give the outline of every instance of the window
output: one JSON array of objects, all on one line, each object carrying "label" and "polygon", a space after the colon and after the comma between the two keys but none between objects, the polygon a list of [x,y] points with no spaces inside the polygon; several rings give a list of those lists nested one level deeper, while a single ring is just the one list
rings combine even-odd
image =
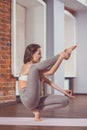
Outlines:
[{"label": "window", "polygon": [[[64,32],[65,36],[64,40],[65,48],[69,47],[76,44],[76,29],[75,31],[76,27],[75,22],[75,18],[72,14],[65,10],[64,13],[64,17],[65,23],[64,28],[65,26],[65,31]],[[76,51],[75,49],[71,56],[69,60],[66,62],[65,63],[65,77],[70,77],[68,78],[72,77],[76,77]]]},{"label": "window", "polygon": [[45,58],[46,46],[46,7],[45,3],[41,0],[26,0],[28,1],[22,0],[12,0],[12,28],[11,32],[12,36],[11,38],[12,46],[12,72],[13,76],[18,77],[21,65],[23,64],[23,59],[24,51],[27,45],[31,43],[37,43],[41,45],[42,50],[42,54],[43,58]]}]

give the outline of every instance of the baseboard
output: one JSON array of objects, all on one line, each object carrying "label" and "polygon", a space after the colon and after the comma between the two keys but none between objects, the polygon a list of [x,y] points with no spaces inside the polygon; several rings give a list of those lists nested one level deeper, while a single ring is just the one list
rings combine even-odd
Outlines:
[{"label": "baseboard", "polygon": [[20,97],[18,94],[16,97],[16,102],[19,103],[21,102]]},{"label": "baseboard", "polygon": [[14,105],[18,102],[16,101],[12,101],[12,102],[0,103],[0,108],[3,107],[5,107],[10,105]]},{"label": "baseboard", "polygon": [[4,103],[0,103],[0,108],[3,107],[4,107],[17,104],[17,103],[21,103],[20,96],[16,96],[16,101],[8,102]]},{"label": "baseboard", "polygon": [[87,93],[73,93],[73,95],[87,95]]}]

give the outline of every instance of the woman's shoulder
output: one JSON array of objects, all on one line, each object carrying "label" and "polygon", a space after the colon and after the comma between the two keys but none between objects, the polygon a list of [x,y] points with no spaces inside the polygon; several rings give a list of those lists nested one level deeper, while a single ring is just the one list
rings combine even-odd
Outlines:
[{"label": "woman's shoulder", "polygon": [[30,66],[32,65],[28,63],[25,64],[23,64],[21,68],[20,74],[28,74]]}]

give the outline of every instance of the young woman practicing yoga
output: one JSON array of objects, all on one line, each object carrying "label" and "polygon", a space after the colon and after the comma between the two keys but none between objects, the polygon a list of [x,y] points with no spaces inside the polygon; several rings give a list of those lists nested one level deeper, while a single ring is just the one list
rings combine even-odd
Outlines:
[{"label": "young woman practicing yoga", "polygon": [[[41,49],[40,45],[36,44],[31,44],[26,47],[24,57],[24,63],[22,67],[19,75],[19,79],[18,83],[19,89],[20,98],[23,104],[33,112],[36,121],[40,121],[40,112],[43,111],[47,111],[64,107],[69,103],[68,97],[73,98],[75,97],[73,96],[72,95],[71,90],[64,90],[58,86],[46,77],[49,75],[53,75],[60,65],[63,60],[68,60],[70,56],[72,51],[77,47],[75,46],[73,46],[64,50],[64,51],[57,55],[49,59],[45,60],[41,62],[40,61],[42,57],[41,56]],[[65,96],[61,95],[54,95],[40,96],[40,82],[43,80],[50,85],[50,86],[64,94],[65,94]]]}]

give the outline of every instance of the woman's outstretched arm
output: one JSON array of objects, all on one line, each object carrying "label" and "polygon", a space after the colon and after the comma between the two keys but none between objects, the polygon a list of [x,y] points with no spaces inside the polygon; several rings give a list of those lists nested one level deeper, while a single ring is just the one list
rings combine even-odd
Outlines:
[{"label": "woman's outstretched arm", "polygon": [[59,91],[67,96],[71,98],[76,98],[72,95],[72,91],[70,90],[65,90],[61,88],[53,82],[46,77],[43,77],[44,82],[48,83],[50,86]]}]

